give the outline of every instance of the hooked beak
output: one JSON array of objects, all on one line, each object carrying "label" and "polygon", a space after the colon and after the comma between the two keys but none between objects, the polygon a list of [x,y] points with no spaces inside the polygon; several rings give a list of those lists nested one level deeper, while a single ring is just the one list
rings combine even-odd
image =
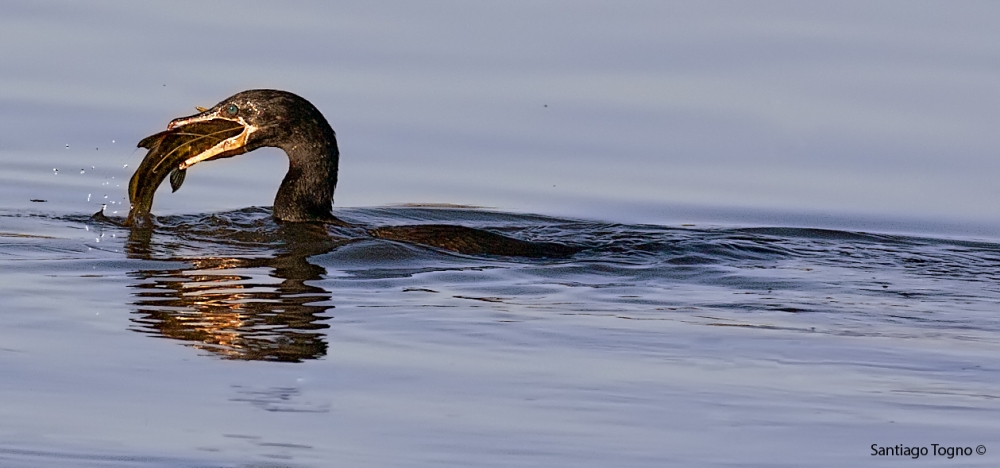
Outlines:
[{"label": "hooked beak", "polygon": [[242,127],[242,131],[237,135],[222,140],[210,147],[195,155],[185,159],[178,165],[177,170],[184,170],[200,162],[220,157],[231,157],[246,152],[245,147],[249,138],[259,128],[246,122],[242,116],[232,117],[225,116],[221,109],[208,110],[198,107],[202,112],[194,116],[172,120],[167,127],[168,132],[177,130],[193,124],[222,120],[237,123]]}]

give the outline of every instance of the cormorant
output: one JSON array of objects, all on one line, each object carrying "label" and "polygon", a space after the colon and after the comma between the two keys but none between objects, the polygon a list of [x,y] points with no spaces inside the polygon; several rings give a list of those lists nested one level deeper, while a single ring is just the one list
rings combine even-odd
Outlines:
[{"label": "cormorant", "polygon": [[174,190],[180,187],[185,169],[200,162],[235,156],[263,147],[276,147],[284,150],[289,159],[289,169],[277,192],[273,209],[274,218],[284,221],[336,221],[331,213],[339,163],[339,153],[335,133],[320,111],[306,99],[286,91],[261,89],[241,92],[198,114],[172,120],[165,131],[142,140],[138,145],[151,150],[130,181],[130,196],[133,207],[127,222],[131,224],[137,216],[146,215],[151,205],[152,195],[169,172]]},{"label": "cormorant", "polygon": [[[335,132],[319,110],[307,100],[291,92],[269,89],[257,89],[240,92],[197,114],[172,120],[165,131],[143,139],[138,145],[150,150],[129,182],[130,209],[125,225],[141,225],[149,215],[155,190],[169,176],[175,192],[183,182],[186,169],[200,162],[236,156],[263,147],[278,147],[289,157],[289,168],[277,192],[273,208],[273,217],[282,222],[319,222],[350,226],[332,215],[334,191],[337,183],[339,155]],[[473,228],[445,225],[377,227],[366,232],[375,237],[434,246],[464,253],[527,256],[563,256],[577,252],[578,248],[552,243],[528,242]]]}]

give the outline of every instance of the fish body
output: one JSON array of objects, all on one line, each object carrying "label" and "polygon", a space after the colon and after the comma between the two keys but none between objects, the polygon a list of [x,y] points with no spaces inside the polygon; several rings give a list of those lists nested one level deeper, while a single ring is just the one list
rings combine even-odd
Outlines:
[{"label": "fish body", "polygon": [[[149,150],[130,180],[128,192],[131,208],[124,224],[131,226],[148,219],[155,193],[164,180],[169,177],[173,192],[178,190],[183,183],[187,169],[182,165],[186,160],[204,152],[224,141],[240,134],[244,127],[238,123],[227,120],[218,119],[195,123],[160,132],[142,139],[137,146]],[[221,157],[236,156],[241,151],[218,156]]]}]

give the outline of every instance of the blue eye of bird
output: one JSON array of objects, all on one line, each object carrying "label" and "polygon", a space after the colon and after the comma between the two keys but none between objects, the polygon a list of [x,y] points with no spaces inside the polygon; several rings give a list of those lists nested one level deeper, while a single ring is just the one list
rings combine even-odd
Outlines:
[{"label": "blue eye of bird", "polygon": [[226,110],[229,115],[234,116],[238,113],[239,109],[235,104],[230,104],[227,108]]}]

